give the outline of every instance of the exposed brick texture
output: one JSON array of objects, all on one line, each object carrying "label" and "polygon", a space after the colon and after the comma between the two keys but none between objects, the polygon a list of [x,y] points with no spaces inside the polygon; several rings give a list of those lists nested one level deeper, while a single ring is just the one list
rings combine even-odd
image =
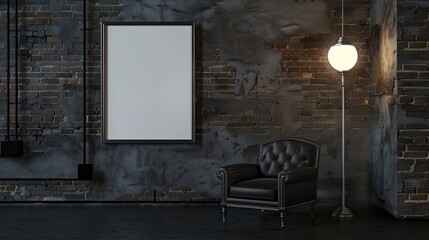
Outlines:
[{"label": "exposed brick texture", "polygon": [[57,180],[55,181],[0,181],[0,201],[86,201],[91,199],[91,186],[87,182],[71,181],[61,181]]},{"label": "exposed brick texture", "polygon": [[415,1],[411,4],[406,1],[398,0],[398,112],[401,118],[398,128],[398,149],[397,153],[398,161],[398,184],[402,184],[398,191],[398,212],[404,216],[427,215],[429,208],[429,190],[428,186],[429,170],[429,74],[429,70],[427,61],[429,54],[429,41],[428,37],[429,25],[428,19],[429,9],[425,1]]}]

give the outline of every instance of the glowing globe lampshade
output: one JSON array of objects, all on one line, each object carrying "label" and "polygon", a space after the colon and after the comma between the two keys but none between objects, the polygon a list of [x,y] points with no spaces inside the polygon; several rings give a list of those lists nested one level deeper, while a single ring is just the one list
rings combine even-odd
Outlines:
[{"label": "glowing globe lampshade", "polygon": [[336,44],[331,47],[328,52],[328,60],[331,66],[339,72],[341,73],[349,70],[354,67],[357,62],[358,58],[358,54],[356,48],[348,42],[345,38],[341,37]]}]

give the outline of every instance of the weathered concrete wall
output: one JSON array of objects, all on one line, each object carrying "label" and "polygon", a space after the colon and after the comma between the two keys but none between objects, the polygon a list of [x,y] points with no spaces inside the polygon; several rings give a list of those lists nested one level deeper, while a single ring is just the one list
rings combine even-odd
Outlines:
[{"label": "weathered concrete wall", "polygon": [[[308,138],[321,144],[321,163],[320,174],[322,198],[339,197],[339,179],[341,175],[341,100],[340,77],[328,64],[326,55],[329,48],[341,34],[340,3],[333,1],[307,1],[285,0],[264,1],[260,0],[186,1],[89,0],[89,20],[88,93],[88,159],[95,167],[95,178],[81,199],[88,200],[136,200],[151,196],[154,188],[162,200],[181,200],[213,198],[219,196],[219,183],[215,173],[218,167],[237,162],[254,162],[257,152],[257,144],[263,141],[284,136],[292,136]],[[196,93],[197,143],[188,145],[106,144],[101,143],[100,44],[99,20],[138,21],[195,21],[197,25]],[[21,8],[20,33],[20,100],[21,116],[20,135],[26,146],[25,159],[0,159],[0,177],[55,178],[76,177],[76,167],[82,158],[82,95],[81,74],[82,62],[81,1],[65,1],[42,0],[26,2]],[[369,0],[346,2],[346,35],[359,50],[359,64],[347,74],[347,107],[346,111],[347,129],[347,177],[351,179],[348,189],[355,201],[365,201],[369,192],[368,173],[369,146],[370,98],[369,51]],[[5,94],[1,97],[0,110],[4,120]],[[5,90],[5,72],[1,71],[1,90]],[[5,182],[3,192],[13,191],[10,182]],[[1,5],[1,21],[5,23],[5,6]],[[19,182],[14,189],[18,190],[27,183]],[[4,57],[5,43],[2,39],[1,52]],[[6,60],[2,57],[0,67],[4,69]],[[19,200],[9,195],[4,200]],[[45,199],[34,194],[33,199]],[[3,135],[5,125],[0,125]],[[5,36],[4,26],[0,31]]]},{"label": "weathered concrete wall", "polygon": [[397,144],[397,112],[396,103],[397,95],[396,91],[397,53],[397,5],[396,0],[373,0],[371,7],[371,55],[373,84],[372,95],[372,112],[371,135],[371,181],[373,189],[375,202],[379,204],[394,215],[396,215],[397,203],[397,172],[397,158],[396,154]]},{"label": "weathered concrete wall", "polygon": [[429,1],[410,1],[398,0],[398,147],[397,151],[398,161],[398,171],[397,175],[398,187],[398,214],[402,217],[429,217],[429,70],[428,66],[429,54],[429,24],[428,20],[429,8]]},{"label": "weathered concrete wall", "polygon": [[372,23],[372,41],[371,50],[373,70],[372,75],[374,83],[373,98],[374,104],[372,129],[372,151],[371,169],[372,185],[375,191],[375,201],[389,211],[393,215],[400,218],[429,217],[429,198],[428,183],[429,167],[428,94],[428,74],[429,70],[427,64],[429,49],[429,42],[427,38],[429,4],[425,1],[399,1],[372,1],[371,19]]}]

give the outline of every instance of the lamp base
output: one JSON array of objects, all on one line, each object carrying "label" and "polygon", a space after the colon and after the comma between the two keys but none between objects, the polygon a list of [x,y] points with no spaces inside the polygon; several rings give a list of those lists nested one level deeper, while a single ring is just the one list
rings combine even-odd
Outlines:
[{"label": "lamp base", "polygon": [[348,207],[344,206],[341,206],[337,208],[332,214],[333,217],[344,218],[350,218],[354,216],[353,213]]}]

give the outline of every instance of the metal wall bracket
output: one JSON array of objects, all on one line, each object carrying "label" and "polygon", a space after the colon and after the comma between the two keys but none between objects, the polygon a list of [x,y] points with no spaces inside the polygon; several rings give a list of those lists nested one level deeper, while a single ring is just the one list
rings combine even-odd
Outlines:
[{"label": "metal wall bracket", "polygon": [[0,156],[3,157],[23,157],[23,142],[21,141],[1,141],[1,151]]}]

